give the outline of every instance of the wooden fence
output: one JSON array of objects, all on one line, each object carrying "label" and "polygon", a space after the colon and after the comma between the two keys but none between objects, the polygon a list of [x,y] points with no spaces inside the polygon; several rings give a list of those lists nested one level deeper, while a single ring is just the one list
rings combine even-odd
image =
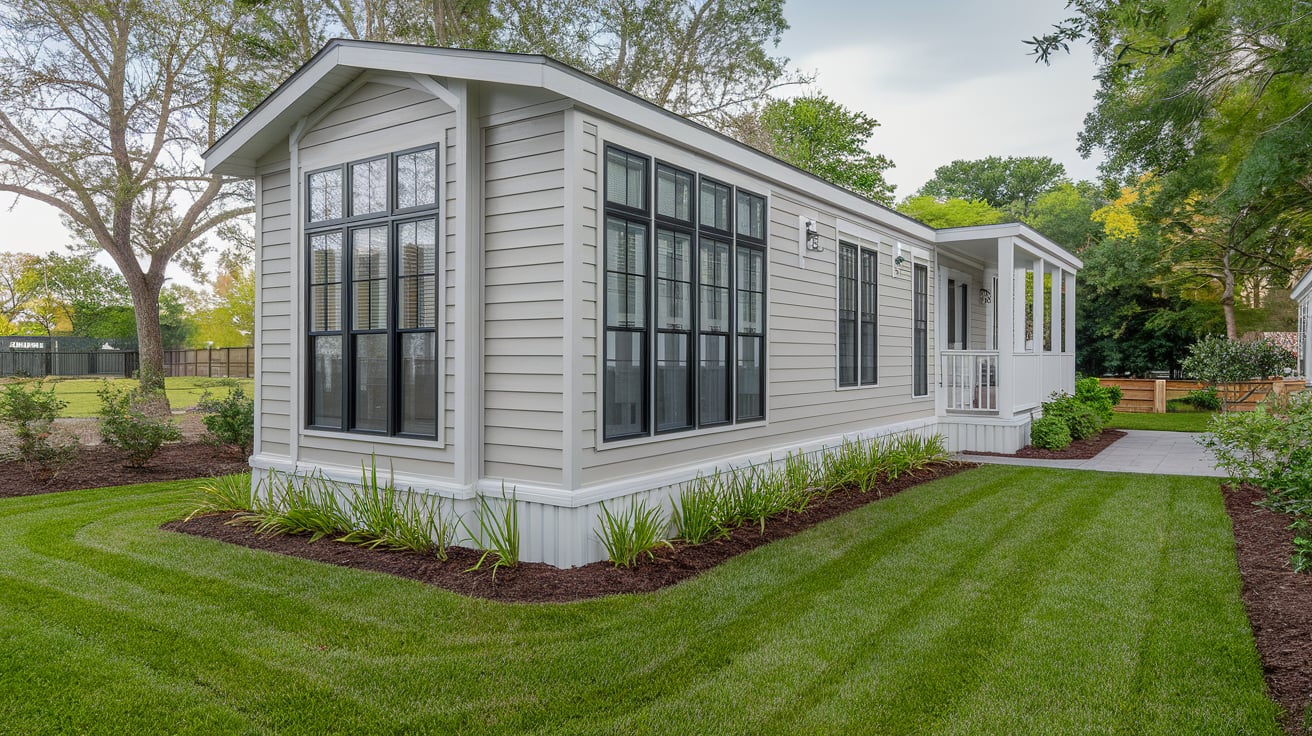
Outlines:
[{"label": "wooden fence", "polygon": [[165,375],[171,377],[186,376],[248,378],[254,377],[254,347],[239,347],[237,348],[217,348],[193,350],[165,350]]},{"label": "wooden fence", "polygon": [[[1189,380],[1101,378],[1101,384],[1120,386],[1123,396],[1117,411],[1145,413],[1165,413],[1167,400],[1182,398],[1191,391],[1206,387],[1205,383]],[[1295,393],[1305,389],[1305,381],[1301,378],[1296,379],[1252,381],[1231,385],[1243,399],[1230,408],[1243,411],[1251,411],[1258,403],[1274,393],[1281,394]]]}]

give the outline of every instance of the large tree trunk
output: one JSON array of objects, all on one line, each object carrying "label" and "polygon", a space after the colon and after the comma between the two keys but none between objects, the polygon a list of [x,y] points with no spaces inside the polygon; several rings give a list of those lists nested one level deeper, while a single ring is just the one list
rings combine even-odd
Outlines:
[{"label": "large tree trunk", "polygon": [[162,284],[156,284],[150,279],[128,279],[136,319],[139,356],[139,372],[140,390],[143,395],[156,395],[161,398],[167,408],[164,379],[164,349],[161,329],[159,300]]},{"label": "large tree trunk", "polygon": [[1222,259],[1223,271],[1223,289],[1220,301],[1225,319],[1227,339],[1238,340],[1234,301],[1235,295],[1235,275],[1230,266],[1231,255],[1228,251]]}]

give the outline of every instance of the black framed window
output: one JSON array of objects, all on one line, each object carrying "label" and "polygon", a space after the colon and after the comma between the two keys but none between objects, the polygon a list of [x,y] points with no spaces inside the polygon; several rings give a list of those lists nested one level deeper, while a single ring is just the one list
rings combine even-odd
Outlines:
[{"label": "black framed window", "polygon": [[306,176],[306,235],[308,254],[308,425],[317,428],[433,438],[438,434],[437,290],[438,252],[438,160],[436,147],[429,146],[310,173]]},{"label": "black framed window", "polygon": [[878,265],[878,257],[875,251],[862,249],[860,260],[860,349],[860,373],[859,380],[862,385],[871,385],[877,383],[877,355]]},{"label": "black framed window", "polygon": [[928,396],[928,370],[927,366],[928,350],[928,269],[925,264],[915,263],[913,269],[913,396]]},{"label": "black framed window", "polygon": [[857,386],[857,356],[858,336],[857,313],[859,299],[858,290],[858,258],[859,250],[856,245],[840,242],[838,266],[838,348],[839,386]]},{"label": "black framed window", "polygon": [[765,246],[767,209],[766,198],[614,146],[607,146],[605,156],[605,330],[603,392],[603,437],[615,440],[765,418]]},{"label": "black framed window", "polygon": [[838,348],[839,386],[873,385],[877,383],[877,365],[878,255],[876,251],[859,247],[853,243],[840,242],[838,268]]}]

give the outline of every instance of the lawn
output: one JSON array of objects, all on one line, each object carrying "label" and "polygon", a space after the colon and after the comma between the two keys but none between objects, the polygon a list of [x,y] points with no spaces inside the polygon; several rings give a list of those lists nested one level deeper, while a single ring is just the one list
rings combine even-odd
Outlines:
[{"label": "lawn", "polygon": [[1189,411],[1191,412],[1145,413],[1115,412],[1111,421],[1107,426],[1114,429],[1152,430],[1190,432],[1208,432],[1208,423],[1214,413],[1205,411]]},{"label": "lawn", "polygon": [[[206,390],[217,398],[225,397],[231,389],[230,385],[234,380],[242,387],[248,397],[253,397],[253,379],[230,379],[199,377],[171,377],[165,379],[166,390],[171,406],[174,410],[194,407]],[[68,403],[60,415],[64,417],[95,417],[101,405],[96,393],[101,387],[105,379],[92,378],[78,379],[51,378],[46,380],[46,385],[54,386],[58,397]],[[117,387],[135,388],[139,383],[134,379],[107,379]]]},{"label": "lawn", "polygon": [[655,594],[615,597],[564,605],[506,605],[468,599],[406,580],[262,553],[158,530],[157,525],[184,513],[187,482],[0,499],[0,723],[14,733],[590,733],[1279,734],[1276,706],[1265,696],[1262,672],[1243,609],[1230,527],[1215,480],[990,466],[921,486],[731,560],[710,573]]}]

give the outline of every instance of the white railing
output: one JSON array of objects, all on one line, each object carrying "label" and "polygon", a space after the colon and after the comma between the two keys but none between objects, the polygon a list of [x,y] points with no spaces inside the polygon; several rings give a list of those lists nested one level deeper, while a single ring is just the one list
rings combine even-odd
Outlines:
[{"label": "white railing", "polygon": [[947,409],[957,411],[987,411],[996,412],[998,408],[998,351],[961,350],[941,351],[943,369],[942,377]]}]

